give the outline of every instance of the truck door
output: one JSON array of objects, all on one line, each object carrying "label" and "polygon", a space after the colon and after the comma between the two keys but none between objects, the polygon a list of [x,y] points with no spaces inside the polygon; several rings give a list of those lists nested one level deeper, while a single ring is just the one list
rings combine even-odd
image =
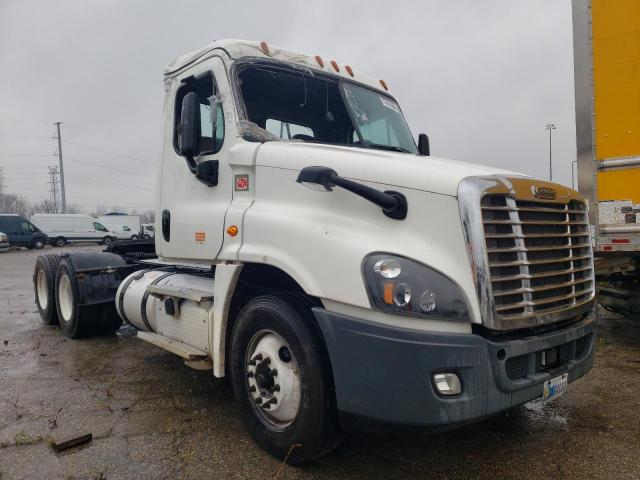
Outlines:
[{"label": "truck door", "polygon": [[[216,56],[172,79],[165,106],[165,125],[163,155],[160,183],[159,209],[157,217],[159,233],[156,239],[156,246],[160,256],[171,259],[195,259],[206,262],[215,260],[222,246],[225,213],[232,199],[231,176],[228,154],[232,142],[225,138],[225,110],[230,114],[234,111],[232,97],[227,94],[221,95],[219,91],[228,92],[228,82],[222,61]],[[183,98],[191,92],[195,92],[199,100],[199,114],[200,132],[196,153],[192,160],[179,155],[179,147]],[[204,164],[211,180],[217,173],[217,181],[206,183],[197,178],[195,170],[198,164]]]}]

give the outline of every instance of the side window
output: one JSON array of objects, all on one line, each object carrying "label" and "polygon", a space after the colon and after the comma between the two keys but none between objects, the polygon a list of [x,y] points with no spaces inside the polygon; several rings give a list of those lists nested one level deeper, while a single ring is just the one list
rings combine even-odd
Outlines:
[{"label": "side window", "polygon": [[213,75],[210,71],[200,75],[188,77],[183,80],[183,86],[177,91],[175,106],[174,141],[174,148],[178,152],[179,141],[181,129],[181,120],[182,100],[187,93],[196,91],[200,104],[200,137],[198,143],[198,155],[217,153],[221,149],[224,139],[224,114],[222,104]]},{"label": "side window", "polygon": [[26,221],[21,221],[20,224],[20,230],[23,232],[29,232],[34,231],[31,229],[31,225]]},{"label": "side window", "polygon": [[310,140],[315,138],[313,130],[309,127],[293,124],[295,123],[286,122],[270,118],[266,120],[266,130],[271,133],[283,139],[295,139]]},{"label": "side window", "polygon": [[103,225],[97,222],[94,222],[93,225],[95,230],[98,231],[104,232],[108,231]]}]

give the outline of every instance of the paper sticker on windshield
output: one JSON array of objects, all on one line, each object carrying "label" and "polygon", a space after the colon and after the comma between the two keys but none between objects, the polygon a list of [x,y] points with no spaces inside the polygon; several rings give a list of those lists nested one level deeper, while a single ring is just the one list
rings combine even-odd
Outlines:
[{"label": "paper sticker on windshield", "polygon": [[398,105],[393,101],[385,97],[380,96],[382,97],[379,97],[382,104],[384,106],[394,111],[399,114],[400,114],[400,110]]}]

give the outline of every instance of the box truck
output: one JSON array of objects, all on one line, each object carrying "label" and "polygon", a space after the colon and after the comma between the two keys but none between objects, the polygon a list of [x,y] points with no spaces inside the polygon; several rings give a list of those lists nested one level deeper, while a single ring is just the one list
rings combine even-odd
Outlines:
[{"label": "box truck", "polygon": [[338,444],[343,430],[413,427],[438,430],[479,420],[535,399],[553,400],[592,367],[596,325],[592,250],[584,196],[568,187],[498,169],[430,156],[428,137],[422,133],[416,142],[387,83],[333,60],[296,53],[262,42],[223,40],[174,60],[164,71],[164,142],[159,168],[155,242],[116,242],[104,252],[81,252],[39,256],[34,270],[36,304],[45,323],[59,322],[64,333],[72,338],[116,330],[123,320],[137,329],[139,338],[181,356],[189,367],[211,370],[215,377],[229,376],[245,425],[257,443],[275,456],[297,463],[325,454]]},{"label": "box truck", "polygon": [[78,214],[32,214],[31,221],[35,224],[44,232],[48,235],[51,244],[56,246],[61,247],[70,243],[85,242],[96,242],[107,245],[111,244],[117,237],[115,232],[107,228],[100,222],[88,215]]},{"label": "box truck", "polygon": [[630,316],[640,314],[640,0],[573,0],[577,152],[577,174],[579,190],[584,194],[590,205],[590,219],[595,228],[595,266],[598,300],[605,308]]}]

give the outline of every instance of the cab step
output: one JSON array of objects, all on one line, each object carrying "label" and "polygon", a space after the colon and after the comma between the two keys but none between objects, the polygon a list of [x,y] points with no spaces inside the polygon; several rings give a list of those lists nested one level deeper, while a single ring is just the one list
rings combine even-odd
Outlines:
[{"label": "cab step", "polygon": [[200,361],[204,361],[208,360],[209,356],[206,352],[177,341],[161,335],[149,332],[138,331],[137,337],[155,345],[163,349],[171,352],[190,362]]}]

